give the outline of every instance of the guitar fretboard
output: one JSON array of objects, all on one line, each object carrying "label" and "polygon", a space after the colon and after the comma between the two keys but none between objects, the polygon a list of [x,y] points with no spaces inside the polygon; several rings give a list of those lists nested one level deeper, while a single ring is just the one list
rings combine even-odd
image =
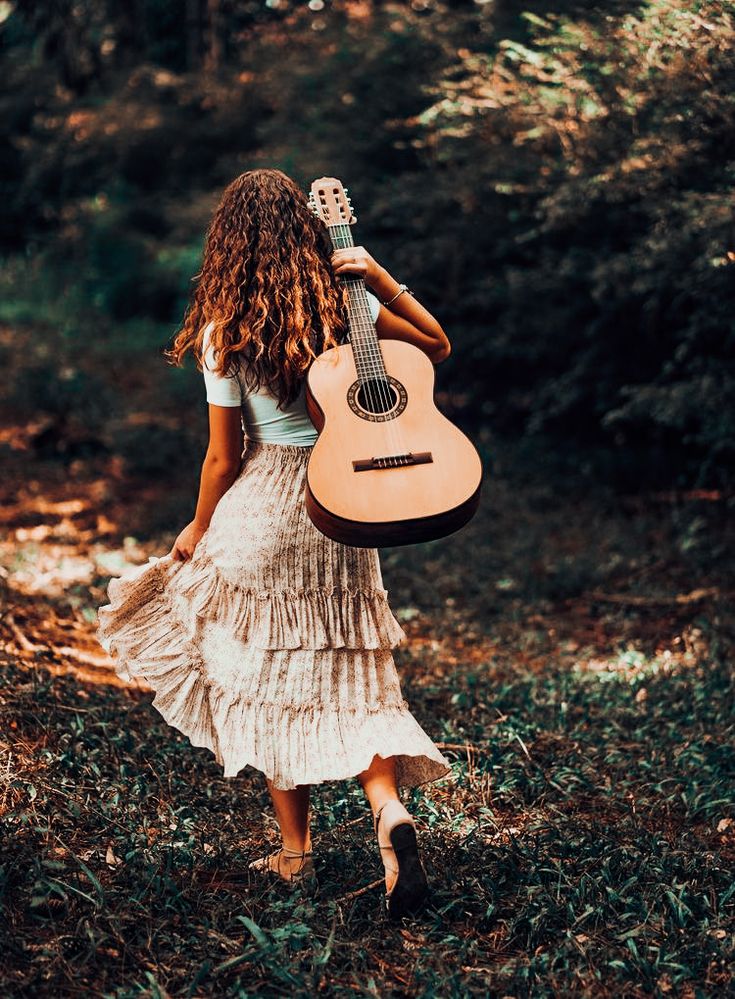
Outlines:
[{"label": "guitar fretboard", "polygon": [[[358,378],[362,384],[378,380],[387,382],[387,376],[379,343],[372,317],[364,281],[360,275],[346,274],[341,276],[348,290],[349,308],[350,340],[352,346]],[[348,224],[337,224],[327,226],[335,250],[354,246],[351,229]]]}]

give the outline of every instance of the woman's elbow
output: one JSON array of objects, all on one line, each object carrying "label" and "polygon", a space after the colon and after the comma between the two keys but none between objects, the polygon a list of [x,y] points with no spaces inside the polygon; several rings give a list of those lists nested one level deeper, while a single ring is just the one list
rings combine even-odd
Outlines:
[{"label": "woman's elbow", "polygon": [[238,472],[240,465],[240,457],[233,454],[214,452],[210,450],[207,453],[205,461],[209,473],[221,478],[226,479],[232,477]]},{"label": "woman's elbow", "polygon": [[446,335],[442,332],[440,345],[432,352],[431,359],[434,364],[440,363],[446,360],[451,355],[451,344]]}]

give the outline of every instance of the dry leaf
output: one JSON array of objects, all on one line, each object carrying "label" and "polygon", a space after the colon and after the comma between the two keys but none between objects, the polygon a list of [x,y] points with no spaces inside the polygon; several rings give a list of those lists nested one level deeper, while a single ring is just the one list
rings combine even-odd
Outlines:
[{"label": "dry leaf", "polygon": [[119,865],[121,862],[120,858],[115,854],[111,843],[107,848],[105,857],[105,861],[107,865],[113,867]]}]

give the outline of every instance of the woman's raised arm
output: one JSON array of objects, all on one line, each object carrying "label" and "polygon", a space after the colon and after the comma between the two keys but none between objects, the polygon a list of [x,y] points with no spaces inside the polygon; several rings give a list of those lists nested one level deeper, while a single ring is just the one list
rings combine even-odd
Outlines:
[{"label": "woman's raised arm", "polygon": [[332,263],[335,274],[346,273],[362,274],[366,284],[381,302],[394,299],[390,306],[381,305],[375,325],[378,337],[382,339],[398,339],[413,343],[426,353],[434,364],[444,361],[451,354],[451,344],[444,330],[435,317],[408,292],[397,294],[400,290],[399,282],[361,246],[338,249],[332,254]]}]

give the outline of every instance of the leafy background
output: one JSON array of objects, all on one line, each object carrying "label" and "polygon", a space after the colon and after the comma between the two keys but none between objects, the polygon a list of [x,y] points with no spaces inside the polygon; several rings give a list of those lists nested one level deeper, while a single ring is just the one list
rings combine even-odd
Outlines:
[{"label": "leafy background", "polygon": [[[128,4],[70,2],[3,4],[4,222],[3,320],[32,332],[25,359],[35,365],[5,402],[13,410],[84,422],[91,439],[135,459],[139,449],[111,433],[105,415],[118,403],[143,405],[146,376],[164,382],[163,400],[172,415],[193,385],[177,373],[166,378],[151,356],[178,326],[200,256],[203,231],[220,190],[238,172],[256,165],[279,165],[307,189],[315,176],[338,175],[348,185],[360,220],[353,235],[401,280],[406,280],[448,328],[458,348],[440,374],[447,409],[467,426],[523,438],[589,465],[590,473],[630,488],[669,485],[724,486],[733,472],[733,162],[735,122],[733,19],[726,3],[584,3],[347,3],[143,2]],[[72,427],[57,426],[56,450],[74,447]],[[95,413],[81,401],[107,394]]]}]

